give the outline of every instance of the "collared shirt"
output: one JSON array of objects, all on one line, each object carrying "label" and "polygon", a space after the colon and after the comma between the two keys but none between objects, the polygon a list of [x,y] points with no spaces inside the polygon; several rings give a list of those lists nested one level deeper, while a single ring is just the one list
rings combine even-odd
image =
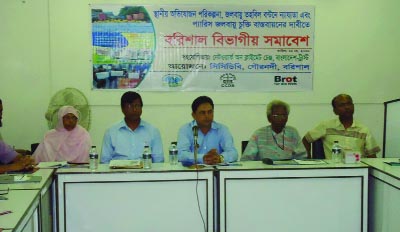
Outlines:
[{"label": "collared shirt", "polygon": [[322,138],[324,147],[325,157],[330,160],[331,156],[331,149],[334,141],[338,141],[341,147],[345,150],[357,152],[360,152],[363,157],[368,155],[372,155],[378,153],[380,149],[370,131],[367,127],[360,123],[353,120],[353,124],[348,128],[346,130],[338,118],[331,120],[322,122],[315,128],[306,133],[305,137],[307,141],[311,143],[320,138]]},{"label": "collared shirt", "polygon": [[[205,135],[198,129],[198,138],[197,143],[199,144],[197,160],[198,163],[203,163],[203,156],[207,154],[211,149],[216,149],[218,153],[224,157],[224,162],[235,162],[238,158],[238,153],[234,145],[233,138],[227,127],[217,122],[213,121],[210,129]],[[177,148],[178,146],[178,157],[179,161],[189,160],[194,161],[194,138],[192,130],[193,126],[198,125],[194,119],[193,121],[182,126],[179,130]]]},{"label": "collared shirt", "polygon": [[0,163],[5,164],[11,163],[16,157],[17,156],[17,152],[15,152],[13,148],[2,141],[0,139]]},{"label": "collared shirt", "polygon": [[163,162],[164,158],[162,142],[160,133],[158,129],[141,119],[139,126],[134,130],[130,130],[123,118],[123,120],[109,128],[106,132],[104,136],[102,149],[101,162],[104,163],[109,163],[113,159],[125,159],[134,160],[141,159],[145,143],[146,143],[150,146],[152,153],[152,162]]},{"label": "collared shirt", "polygon": [[279,134],[275,133],[270,125],[263,127],[256,130],[251,137],[241,158],[241,161],[252,160],[261,160],[264,158],[269,158],[274,160],[289,159],[300,159],[306,157],[306,153],[305,149],[298,132],[295,128],[290,126],[286,126]]}]

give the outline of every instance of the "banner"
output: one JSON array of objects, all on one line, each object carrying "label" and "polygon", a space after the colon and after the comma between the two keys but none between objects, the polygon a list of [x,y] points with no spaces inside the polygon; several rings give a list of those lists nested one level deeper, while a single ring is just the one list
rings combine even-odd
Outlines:
[{"label": "banner", "polygon": [[92,27],[93,89],[129,89],[145,91],[306,91],[312,90],[313,76],[314,15],[314,6],[264,6],[166,5],[149,6],[115,5],[91,5]]}]

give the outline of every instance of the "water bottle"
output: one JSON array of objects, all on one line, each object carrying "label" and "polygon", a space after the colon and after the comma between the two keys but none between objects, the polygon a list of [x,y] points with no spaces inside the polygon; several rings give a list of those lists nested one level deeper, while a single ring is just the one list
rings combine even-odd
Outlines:
[{"label": "water bottle", "polygon": [[89,153],[89,166],[90,170],[94,171],[98,169],[98,155],[97,151],[96,146],[92,146]]},{"label": "water bottle", "polygon": [[341,146],[340,146],[338,141],[334,141],[334,143],[332,147],[332,159],[333,163],[340,163],[342,160],[342,154],[341,150],[342,152]]},{"label": "water bottle", "polygon": [[151,149],[150,148],[148,144],[146,143],[145,142],[143,153],[142,159],[143,161],[143,168],[146,169],[150,169],[152,165]]},{"label": "water bottle", "polygon": [[176,165],[178,162],[178,156],[177,143],[175,142],[171,142],[169,149],[169,157],[170,165]]}]

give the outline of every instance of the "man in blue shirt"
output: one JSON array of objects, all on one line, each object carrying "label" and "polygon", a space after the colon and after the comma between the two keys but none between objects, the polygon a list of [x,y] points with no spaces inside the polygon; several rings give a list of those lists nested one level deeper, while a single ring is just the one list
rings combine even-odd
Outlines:
[{"label": "man in blue shirt", "polygon": [[214,121],[213,122],[214,106],[212,99],[206,96],[200,96],[193,101],[192,106],[192,116],[194,120],[182,126],[179,131],[178,138],[178,159],[181,161],[194,161],[194,136],[193,129],[196,125],[198,129],[198,138],[197,136],[198,150],[197,163],[213,164],[236,161],[238,157],[238,153],[234,145],[233,138],[227,127]]},{"label": "man in blue shirt", "polygon": [[108,163],[113,159],[128,159],[133,160],[140,159],[142,156],[145,144],[150,146],[152,153],[152,162],[164,162],[164,157],[161,136],[159,130],[150,124],[141,119],[143,103],[141,96],[137,92],[128,91],[121,96],[121,108],[124,115],[124,119],[114,125],[107,130],[104,136],[102,149],[101,162],[104,163]]}]

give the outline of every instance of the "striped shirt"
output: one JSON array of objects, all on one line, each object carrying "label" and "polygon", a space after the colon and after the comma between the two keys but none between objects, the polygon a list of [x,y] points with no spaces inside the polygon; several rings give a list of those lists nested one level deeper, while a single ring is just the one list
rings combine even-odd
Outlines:
[{"label": "striped shirt", "polygon": [[298,159],[306,157],[306,153],[305,149],[298,132],[295,128],[290,126],[286,126],[279,134],[275,133],[270,125],[260,128],[254,132],[250,139],[242,156],[241,161],[252,160],[260,160],[264,158],[269,158],[275,160],[287,159],[291,159],[295,158]]},{"label": "striped shirt", "polygon": [[323,142],[325,157],[330,160],[331,156],[331,149],[334,141],[338,141],[341,146],[345,151],[360,152],[363,157],[369,155],[373,155],[379,152],[380,149],[370,131],[367,127],[360,123],[354,120],[352,126],[346,129],[344,127],[338,118],[331,120],[322,122],[313,129],[306,133],[305,137],[307,141],[311,143],[321,138]]}]

